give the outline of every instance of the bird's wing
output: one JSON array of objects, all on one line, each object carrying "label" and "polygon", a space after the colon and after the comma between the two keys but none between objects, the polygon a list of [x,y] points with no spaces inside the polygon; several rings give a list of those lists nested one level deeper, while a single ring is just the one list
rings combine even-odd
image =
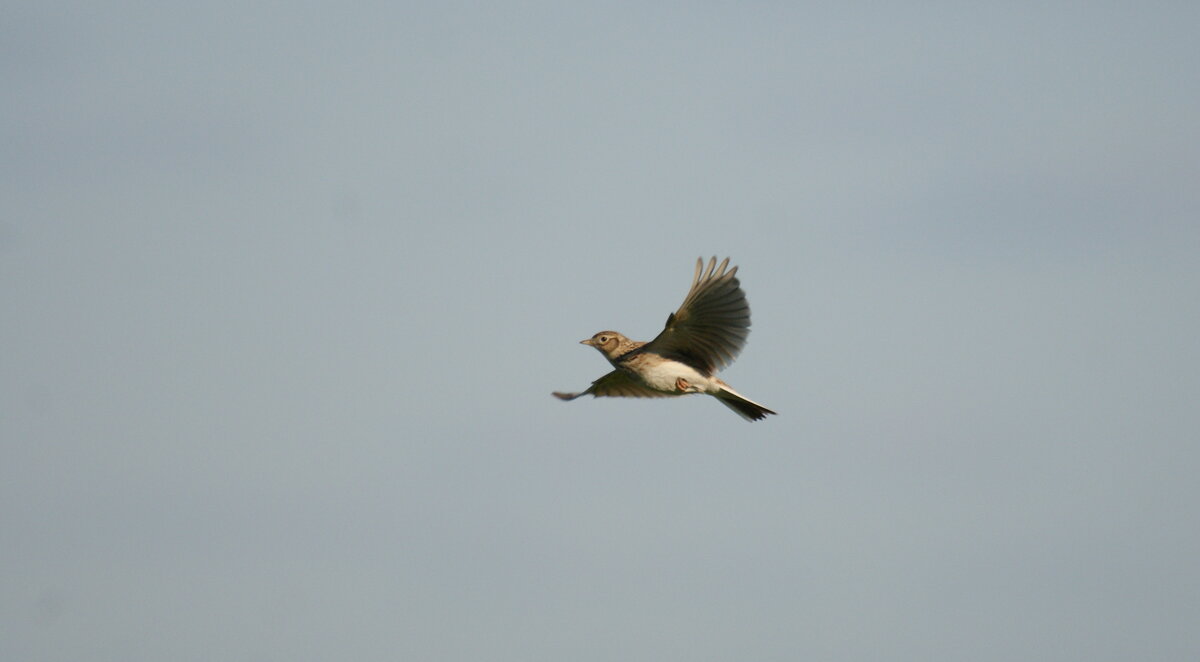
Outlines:
[{"label": "bird's wing", "polygon": [[706,268],[702,259],[698,259],[691,289],[678,310],[669,316],[662,332],[641,349],[683,362],[708,375],[712,375],[733,361],[746,343],[750,324],[750,309],[736,276],[737,266],[727,270],[729,259],[722,261],[719,266],[713,256]]},{"label": "bird's wing", "polygon": [[594,381],[587,390],[577,393],[570,393],[554,392],[553,395],[563,400],[572,400],[583,395],[590,394],[596,397],[670,397],[674,394],[653,389],[638,381],[626,372],[619,370],[615,370]]}]

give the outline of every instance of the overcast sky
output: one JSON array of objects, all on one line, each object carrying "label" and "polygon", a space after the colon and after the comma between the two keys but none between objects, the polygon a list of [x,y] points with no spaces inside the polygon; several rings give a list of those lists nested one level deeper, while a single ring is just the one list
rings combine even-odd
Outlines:
[{"label": "overcast sky", "polygon": [[[1200,658],[1200,87],[1196,3],[1040,3],[963,7],[804,6],[797,3],[386,3],[363,5],[6,2],[0,20],[0,659],[60,661],[257,660],[1194,660]],[[732,256],[755,315],[748,347],[722,377],[780,415],[750,425],[710,398],[556,401],[551,390],[580,390],[609,367],[579,340],[605,328],[649,340],[684,297],[698,255]]]}]

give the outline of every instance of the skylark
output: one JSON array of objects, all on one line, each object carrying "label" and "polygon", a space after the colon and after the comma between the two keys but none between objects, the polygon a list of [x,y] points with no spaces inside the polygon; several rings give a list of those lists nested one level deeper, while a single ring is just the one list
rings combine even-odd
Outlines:
[{"label": "skylark", "polygon": [[737,267],[727,270],[729,258],[718,265],[714,256],[705,268],[703,259],[698,259],[691,288],[678,310],[669,316],[662,332],[649,343],[633,341],[614,331],[601,331],[580,343],[597,348],[616,369],[593,382],[587,390],[579,393],[552,393],[561,400],[572,400],[585,394],[601,397],[668,397],[699,393],[709,394],[747,420],[756,421],[776,412],[746,398],[715,376],[717,372],[732,362],[744,346],[750,325],[750,309],[736,276]]}]

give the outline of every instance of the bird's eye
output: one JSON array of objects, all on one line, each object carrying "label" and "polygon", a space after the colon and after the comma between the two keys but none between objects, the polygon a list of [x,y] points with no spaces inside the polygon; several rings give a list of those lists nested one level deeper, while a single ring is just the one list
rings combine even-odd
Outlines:
[{"label": "bird's eye", "polygon": [[598,340],[602,343],[607,343],[609,339],[608,336],[600,336]]}]

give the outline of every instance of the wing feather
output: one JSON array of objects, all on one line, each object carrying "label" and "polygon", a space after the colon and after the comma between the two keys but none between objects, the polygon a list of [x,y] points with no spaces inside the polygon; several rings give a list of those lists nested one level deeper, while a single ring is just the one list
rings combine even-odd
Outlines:
[{"label": "wing feather", "polygon": [[586,391],[575,393],[554,392],[553,395],[563,400],[572,400],[583,395],[591,394],[595,397],[670,397],[677,394],[655,390],[638,381],[632,376],[621,370],[615,370],[597,379]]},{"label": "wing feather", "polygon": [[670,315],[662,332],[643,347],[642,351],[652,352],[687,363],[707,375],[711,375],[733,362],[744,346],[750,328],[750,308],[736,276],[737,267],[728,268],[729,258],[724,259],[719,265],[713,256],[706,266],[702,258],[697,261],[691,288],[678,310]]}]

